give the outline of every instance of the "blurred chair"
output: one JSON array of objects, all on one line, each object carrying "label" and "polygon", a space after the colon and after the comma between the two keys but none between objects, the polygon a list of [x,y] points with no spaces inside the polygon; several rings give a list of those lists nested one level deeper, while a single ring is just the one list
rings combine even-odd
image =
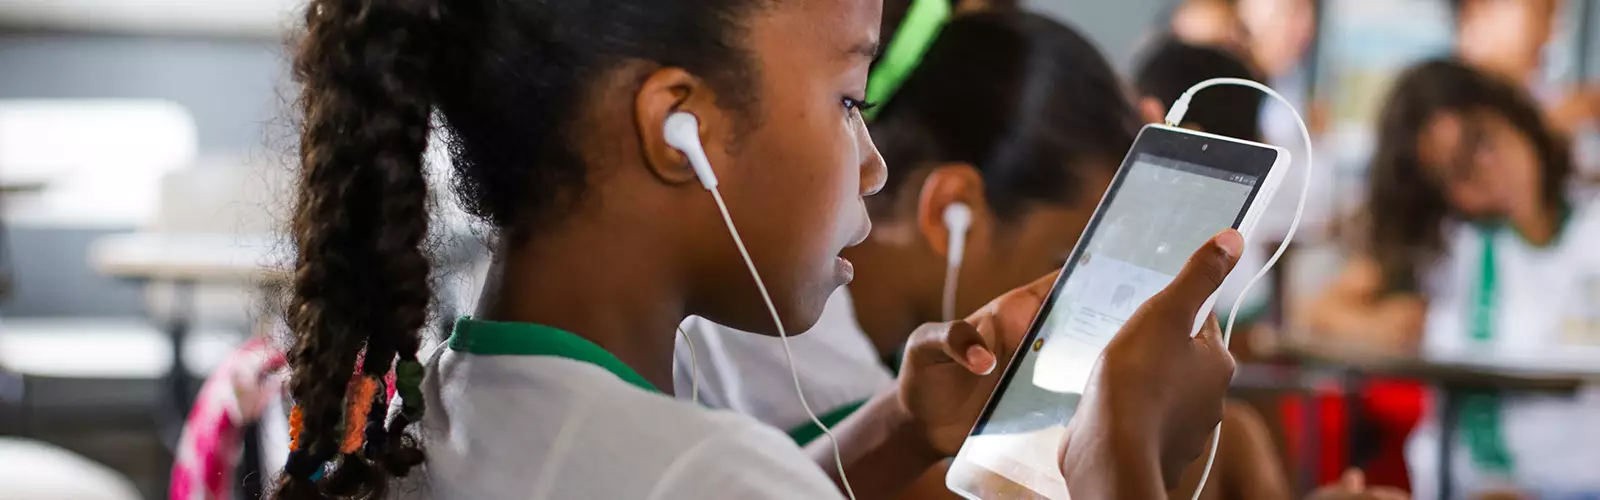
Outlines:
[{"label": "blurred chair", "polygon": [[198,152],[198,133],[194,118],[184,106],[168,101],[152,99],[0,99],[0,185],[35,186],[34,192],[14,197],[6,215],[17,223],[34,226],[97,227],[126,227],[148,221],[156,203],[157,183],[163,174],[193,162]]},{"label": "blurred chair", "polygon": [[103,465],[88,460],[64,450],[34,441],[15,438],[0,437],[0,500],[141,500],[138,492],[127,478]]},{"label": "blurred chair", "polygon": [[[249,283],[192,284],[179,291],[170,281],[142,279],[147,318],[8,318],[0,329],[0,364],[30,379],[105,381],[155,381],[176,373],[182,375],[176,401],[166,401],[159,409],[165,414],[165,442],[173,445],[190,393],[189,377],[209,374],[272,308],[263,299],[270,296]],[[199,240],[205,244],[188,246],[192,249],[230,251],[235,246],[270,245],[279,220],[271,206],[281,199],[283,177],[273,168],[262,168],[224,158],[210,158],[165,175],[160,182],[159,200],[153,218],[137,236],[156,236],[154,242]],[[149,406],[151,391],[134,391],[134,396],[112,404]],[[169,325],[180,320],[185,328],[180,348],[175,350]],[[99,242],[90,249],[91,260],[103,259],[101,246]],[[48,395],[33,393],[26,403],[37,404]],[[261,259],[268,259],[268,249],[248,248],[242,254],[261,251]],[[271,262],[240,262],[245,265],[267,265]],[[147,253],[160,253],[162,248],[144,248]],[[169,390],[155,393],[172,397]]]}]

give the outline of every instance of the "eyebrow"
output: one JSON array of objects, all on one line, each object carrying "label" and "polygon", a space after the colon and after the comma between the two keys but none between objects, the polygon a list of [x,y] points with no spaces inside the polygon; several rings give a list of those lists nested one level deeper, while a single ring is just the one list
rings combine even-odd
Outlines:
[{"label": "eyebrow", "polygon": [[852,56],[856,56],[865,57],[869,59],[876,59],[879,54],[881,46],[877,40],[871,40],[854,44],[846,50],[846,53]]}]

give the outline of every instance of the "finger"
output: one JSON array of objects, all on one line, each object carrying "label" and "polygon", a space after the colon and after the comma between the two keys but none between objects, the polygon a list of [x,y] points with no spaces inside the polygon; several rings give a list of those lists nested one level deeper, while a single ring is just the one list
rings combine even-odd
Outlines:
[{"label": "finger", "polygon": [[1206,300],[1214,293],[1234,267],[1243,249],[1243,238],[1237,231],[1230,228],[1224,230],[1204,244],[1194,252],[1172,282],[1151,301],[1151,305],[1176,314],[1182,313],[1192,320]]},{"label": "finger", "polygon": [[1351,468],[1344,471],[1340,480],[1340,488],[1349,492],[1362,492],[1365,488],[1365,484],[1364,473],[1359,468]]},{"label": "finger", "polygon": [[996,298],[977,311],[968,316],[968,321],[972,322],[976,317],[999,315],[1004,311],[1015,309],[1030,309],[1035,311],[1040,307],[1052,288],[1060,273],[1057,269],[1024,286],[1014,289]]},{"label": "finger", "polygon": [[945,353],[974,374],[987,375],[993,372],[999,360],[989,339],[984,336],[979,329],[964,321],[950,322],[948,328],[944,329],[945,335],[943,344]]},{"label": "finger", "polygon": [[976,327],[964,321],[955,321],[946,323],[933,323],[922,325],[910,338],[907,349],[907,362],[922,365],[951,361],[961,365],[973,373],[985,376],[993,371],[997,363],[997,359],[990,341]]},{"label": "finger", "polygon": [[984,324],[976,318],[985,317],[992,318],[992,325],[999,328],[1001,334],[1013,337],[1019,342],[1043,305],[1059,275],[1058,270],[1046,275],[1025,286],[1014,289],[1000,296],[972,315],[968,317],[968,321],[976,325]]}]

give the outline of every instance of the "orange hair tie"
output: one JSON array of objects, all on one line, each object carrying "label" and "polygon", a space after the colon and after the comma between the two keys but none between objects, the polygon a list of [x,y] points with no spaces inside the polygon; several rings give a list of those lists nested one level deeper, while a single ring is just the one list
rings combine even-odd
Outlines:
[{"label": "orange hair tie", "polygon": [[378,387],[377,377],[367,375],[352,380],[352,386],[347,393],[344,426],[344,434],[340,449],[341,454],[354,454],[361,448],[364,437],[364,426],[372,406],[372,402]]},{"label": "orange hair tie", "polygon": [[304,426],[302,409],[299,405],[295,405],[292,409],[289,419],[289,424],[291,441],[290,446],[291,450],[300,450],[300,441]]}]

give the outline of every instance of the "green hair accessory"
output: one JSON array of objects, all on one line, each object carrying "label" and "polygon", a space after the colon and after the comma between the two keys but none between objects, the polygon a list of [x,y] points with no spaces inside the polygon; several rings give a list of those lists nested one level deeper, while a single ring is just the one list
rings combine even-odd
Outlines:
[{"label": "green hair accessory", "polygon": [[[866,101],[880,104],[887,103],[902,86],[911,73],[917,68],[942,29],[954,15],[950,0],[913,0],[895,35],[886,48],[876,67],[871,71],[866,91]],[[865,110],[865,118],[870,121],[875,118],[882,107]]]}]

